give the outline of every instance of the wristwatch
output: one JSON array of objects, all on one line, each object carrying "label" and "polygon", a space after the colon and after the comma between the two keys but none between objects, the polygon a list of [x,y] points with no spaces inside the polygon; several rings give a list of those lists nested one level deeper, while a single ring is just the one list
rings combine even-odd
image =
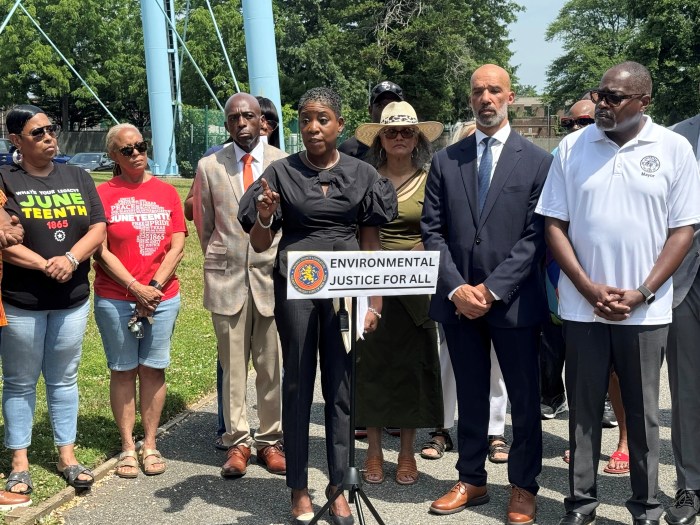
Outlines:
[{"label": "wristwatch", "polygon": [[654,301],[656,297],[655,298],[655,293],[654,293],[644,285],[640,285],[637,289],[644,297],[644,301],[647,305],[651,305]]}]

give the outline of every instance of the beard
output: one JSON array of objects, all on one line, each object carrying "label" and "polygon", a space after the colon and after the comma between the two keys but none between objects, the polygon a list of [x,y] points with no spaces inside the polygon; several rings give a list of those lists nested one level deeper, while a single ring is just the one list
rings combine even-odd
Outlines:
[{"label": "beard", "polygon": [[615,129],[617,125],[615,114],[611,112],[595,112],[595,121],[597,128],[603,131],[611,131]]},{"label": "beard", "polygon": [[475,114],[475,119],[477,123],[484,127],[489,128],[494,127],[499,125],[506,119],[508,115],[507,110],[508,106],[504,104],[499,108],[493,108],[496,112],[492,115],[482,115],[477,111]]}]

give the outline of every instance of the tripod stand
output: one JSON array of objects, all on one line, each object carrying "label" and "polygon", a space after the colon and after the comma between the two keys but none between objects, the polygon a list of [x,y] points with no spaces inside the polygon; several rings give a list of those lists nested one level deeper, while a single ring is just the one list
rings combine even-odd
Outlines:
[{"label": "tripod stand", "polygon": [[[355,505],[359,525],[365,525],[362,502],[363,501],[379,525],[385,525],[379,514],[361,487],[361,478],[359,469],[355,467],[355,403],[356,381],[357,355],[356,347],[357,325],[355,317],[357,313],[357,298],[352,296],[351,309],[354,314],[350,323],[350,345],[352,356],[350,384],[350,433],[348,466],[345,471],[342,483],[333,495],[331,495],[326,503],[314,516],[308,525],[315,525],[332,504],[346,489],[349,493],[349,503]],[[344,312],[344,306],[341,306],[339,313]]]}]

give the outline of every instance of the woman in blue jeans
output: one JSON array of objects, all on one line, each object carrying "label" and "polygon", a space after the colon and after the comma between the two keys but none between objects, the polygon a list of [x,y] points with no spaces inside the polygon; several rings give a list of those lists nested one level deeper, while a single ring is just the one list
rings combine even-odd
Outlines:
[{"label": "woman in blue jeans", "polygon": [[103,209],[91,177],[85,170],[64,164],[55,164],[51,161],[58,151],[56,136],[57,129],[42,110],[36,106],[22,105],[9,110],[6,120],[9,137],[16,149],[13,164],[0,166],[0,190],[7,196],[6,211],[20,218],[25,231],[24,243],[3,250],[2,299],[8,322],[2,333],[0,352],[2,358],[3,384],[2,408],[5,421],[5,446],[13,451],[11,471],[5,490],[28,495],[33,490],[27,452],[31,443],[33,419],[36,402],[36,387],[40,374],[44,376],[49,416],[59,456],[57,467],[71,486],[87,489],[93,482],[93,473],[78,463],[74,453],[78,407],[77,374],[89,310],[89,258],[105,238],[105,221]]},{"label": "woman in blue jeans", "polygon": [[[115,471],[117,477],[137,478],[139,462],[145,475],[162,474],[166,468],[165,461],[156,447],[156,434],[166,396],[165,369],[170,363],[170,342],[180,305],[179,282],[174,272],[182,258],[186,231],[181,201],[174,187],[154,177],[147,169],[147,145],[138,129],[131,124],[118,124],[108,131],[106,143],[107,152],[115,162],[114,177],[97,188],[107,216],[107,239],[96,254],[95,303],[95,318],[100,331],[110,371],[110,399],[113,413],[120,433],[122,450]],[[136,391],[137,377],[139,382],[141,415],[144,431],[143,445],[137,455],[133,435],[136,413]]]}]

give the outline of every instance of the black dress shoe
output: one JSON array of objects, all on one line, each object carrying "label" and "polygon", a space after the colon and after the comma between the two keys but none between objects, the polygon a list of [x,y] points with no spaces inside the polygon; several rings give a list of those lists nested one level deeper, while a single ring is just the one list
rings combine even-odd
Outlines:
[{"label": "black dress shoe", "polygon": [[671,525],[693,525],[695,522],[695,517],[700,511],[700,499],[695,491],[683,489],[679,489],[676,494],[673,504],[666,510],[665,520]]},{"label": "black dress shoe", "polygon": [[659,520],[656,520],[644,519],[639,518],[634,520],[633,525],[659,525]]},{"label": "black dress shoe", "polygon": [[589,515],[583,514],[576,512],[570,511],[560,520],[559,525],[595,525],[596,516],[595,512]]}]

